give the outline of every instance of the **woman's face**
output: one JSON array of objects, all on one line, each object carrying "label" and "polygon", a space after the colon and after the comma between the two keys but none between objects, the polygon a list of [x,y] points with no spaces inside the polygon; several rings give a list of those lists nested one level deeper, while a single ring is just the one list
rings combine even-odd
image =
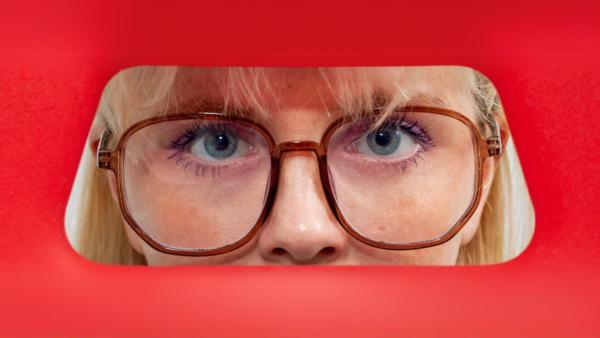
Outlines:
[{"label": "woman's face", "polygon": [[[126,166],[126,197],[137,221],[144,224],[152,235],[168,237],[171,241],[191,246],[199,243],[209,246],[212,238],[237,238],[247,229],[236,225],[251,223],[246,219],[256,219],[261,210],[271,168],[266,143],[243,126],[216,133],[207,132],[186,137],[186,128],[172,124],[167,129],[148,128],[128,141],[144,145],[144,152]],[[332,164],[330,170],[339,205],[347,218],[365,226],[359,232],[377,237],[385,227],[369,228],[370,224],[391,224],[400,220],[405,227],[402,236],[416,240],[424,232],[433,237],[441,236],[434,227],[427,228],[426,224],[436,224],[458,219],[470,203],[473,193],[475,165],[470,139],[462,137],[449,126],[437,122],[436,117],[405,115],[402,122],[428,136],[411,141],[403,134],[402,149],[398,146],[389,152],[389,133],[344,141],[362,120],[358,117],[333,136],[328,156]],[[239,90],[232,94],[222,85],[232,80],[226,72],[203,73],[189,72],[180,77],[174,87],[182,97],[219,106],[231,104],[245,108],[246,117],[263,126],[272,136],[276,144],[297,140],[319,142],[331,123],[348,114],[346,103],[364,101],[365,90],[388,94],[384,104],[389,108],[410,105],[424,105],[450,109],[461,113],[475,123],[476,115],[470,84],[470,70],[450,67],[377,70],[343,80],[326,81],[318,71],[302,69],[278,69],[268,71],[268,91],[246,95]],[[144,255],[149,265],[202,264],[381,264],[455,265],[460,247],[468,243],[478,227],[482,208],[493,176],[491,159],[485,162],[483,197],[473,216],[454,238],[443,244],[423,249],[394,251],[376,248],[363,243],[349,235],[338,221],[328,203],[320,176],[316,154],[309,151],[291,151],[282,154],[275,198],[267,219],[250,241],[232,252],[206,257],[190,257],[165,254],[150,247],[123,221],[129,240],[134,249]],[[185,155],[161,150],[160,141],[147,141],[160,130],[171,143],[185,149]],[[419,157],[392,168],[393,156],[403,151]],[[130,116],[121,120],[125,128],[141,118]],[[116,201],[116,180],[110,175],[111,187]],[[200,225],[209,228],[208,224],[216,225],[203,233],[197,230]],[[199,167],[198,161],[208,161],[212,167]],[[213,170],[216,162],[231,164]],[[353,161],[359,155],[365,164]]]}]

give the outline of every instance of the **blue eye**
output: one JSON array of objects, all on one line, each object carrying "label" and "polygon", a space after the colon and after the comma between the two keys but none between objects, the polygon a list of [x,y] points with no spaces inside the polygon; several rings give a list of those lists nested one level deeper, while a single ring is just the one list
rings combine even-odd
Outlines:
[{"label": "blue eye", "polygon": [[393,153],[397,150],[401,143],[402,139],[400,131],[393,128],[388,127],[386,128],[382,128],[374,132],[369,133],[367,136],[367,142],[368,146],[375,154],[382,155],[389,155]]},{"label": "blue eye", "polygon": [[234,120],[228,120],[218,121],[189,119],[189,120],[165,122],[164,134],[175,134],[168,145],[168,160],[173,160],[175,165],[183,168],[184,174],[190,172],[199,177],[212,174],[213,179],[227,171],[230,175],[241,172],[242,168],[251,168],[251,164],[258,165],[262,163],[270,163],[270,150],[268,142],[254,126]]},{"label": "blue eye", "polygon": [[189,153],[198,158],[210,162],[230,160],[245,156],[250,152],[250,145],[242,138],[241,138],[232,132],[220,131],[206,131],[195,139],[189,143]]},{"label": "blue eye", "polygon": [[235,152],[238,144],[238,140],[236,136],[226,132],[210,132],[205,134],[203,138],[203,146],[206,153],[212,157],[216,159],[224,159],[232,156]]},{"label": "blue eye", "polygon": [[385,125],[371,132],[365,134],[355,141],[354,148],[357,152],[367,156],[374,157],[384,158],[392,160],[400,160],[409,158],[419,151],[422,147],[419,142],[419,138],[406,128],[410,128],[414,129],[416,125],[406,125],[399,123],[386,123]]},{"label": "blue eye", "polygon": [[[206,122],[200,125],[192,126],[187,129],[183,135],[170,143],[171,147],[177,149],[182,153],[186,153],[201,161],[208,162],[226,162],[247,156],[252,152],[252,146],[246,139],[251,139],[259,143],[254,134],[249,131],[232,123],[219,122],[217,123],[208,123]],[[243,137],[240,134],[248,135]]]}]

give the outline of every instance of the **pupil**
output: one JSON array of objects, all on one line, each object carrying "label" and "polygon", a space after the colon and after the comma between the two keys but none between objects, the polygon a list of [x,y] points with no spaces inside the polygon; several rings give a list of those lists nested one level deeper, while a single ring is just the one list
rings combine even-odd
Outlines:
[{"label": "pupil", "polygon": [[400,132],[397,130],[389,128],[384,128],[372,133],[367,137],[367,142],[370,149],[375,153],[379,155],[388,155],[392,154],[399,148],[401,140]]},{"label": "pupil", "polygon": [[391,136],[389,132],[387,131],[379,131],[375,136],[375,142],[380,146],[387,146],[391,141]]},{"label": "pupil", "polygon": [[215,146],[216,150],[221,151],[226,150],[230,143],[229,140],[227,136],[223,134],[219,134],[215,136]]}]

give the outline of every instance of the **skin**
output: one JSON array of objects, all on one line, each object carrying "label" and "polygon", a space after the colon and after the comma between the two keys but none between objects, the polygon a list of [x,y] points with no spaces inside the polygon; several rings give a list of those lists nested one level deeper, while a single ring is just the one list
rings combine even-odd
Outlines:
[{"label": "skin", "polygon": [[[487,159],[484,164],[482,198],[473,216],[458,234],[446,243],[426,249],[393,251],[371,247],[355,239],[344,230],[328,205],[319,175],[319,169],[315,154],[308,151],[287,152],[282,157],[277,195],[269,217],[251,241],[235,251],[215,256],[203,257],[188,257],[165,254],[153,249],[123,222],[130,243],[135,250],[145,256],[149,265],[210,264],[245,264],[252,265],[275,264],[334,264],[339,265],[388,264],[419,265],[451,265],[455,264],[460,247],[466,245],[472,238],[479,226],[482,210],[493,179],[494,166],[493,159]],[[296,140],[306,140],[319,142],[324,131],[332,122],[341,116],[337,109],[335,97],[323,82],[315,87],[316,75],[301,71],[288,71],[274,75],[273,91],[277,93],[277,102],[266,102],[269,110],[267,115],[258,115],[251,117],[265,127],[272,135],[277,143]],[[403,73],[389,79],[371,79],[373,86],[388,86],[393,83],[402,85],[410,94],[403,99],[405,104],[420,104],[416,94],[420,88],[427,88],[429,94],[444,101],[440,106],[463,113],[474,121],[473,100],[465,89],[465,82],[457,71],[439,68],[434,71],[425,71],[414,77]],[[451,165],[453,171],[432,183],[432,188],[437,185],[451,185],[453,177],[460,177],[461,168]],[[444,204],[436,205],[414,205],[415,211],[430,207],[430,217],[444,213]],[[221,94],[216,90],[204,89],[202,94],[218,101]],[[113,198],[117,201],[115,177],[108,173]],[[448,195],[446,200],[452,200],[453,195]],[[212,81],[218,82],[220,78],[216,76]],[[425,195],[420,200],[427,200]]]}]

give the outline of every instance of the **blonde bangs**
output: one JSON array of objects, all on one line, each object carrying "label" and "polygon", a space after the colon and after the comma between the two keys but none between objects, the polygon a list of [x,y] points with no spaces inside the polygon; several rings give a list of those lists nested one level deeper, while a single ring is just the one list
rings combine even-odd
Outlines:
[{"label": "blonde bangs", "polygon": [[[246,116],[251,112],[253,117],[259,116],[267,120],[271,112],[282,110],[287,91],[296,77],[302,76],[309,79],[303,85],[315,88],[314,95],[322,104],[324,114],[336,114],[351,119],[370,117],[376,110],[380,121],[385,120],[389,114],[407,104],[444,105],[458,94],[466,96],[471,93],[444,92],[442,96],[434,94],[424,81],[415,81],[421,77],[429,77],[438,82],[447,82],[449,78],[462,82],[460,86],[446,86],[469,89],[475,87],[476,79],[472,71],[464,67],[358,67],[308,68],[259,68],[245,67],[213,68],[140,66],[121,71],[110,80],[105,89],[99,110],[100,120],[118,136],[125,127],[146,118],[160,115],[201,111],[210,108],[234,116]],[[450,72],[451,77],[438,74],[440,69]]]}]

